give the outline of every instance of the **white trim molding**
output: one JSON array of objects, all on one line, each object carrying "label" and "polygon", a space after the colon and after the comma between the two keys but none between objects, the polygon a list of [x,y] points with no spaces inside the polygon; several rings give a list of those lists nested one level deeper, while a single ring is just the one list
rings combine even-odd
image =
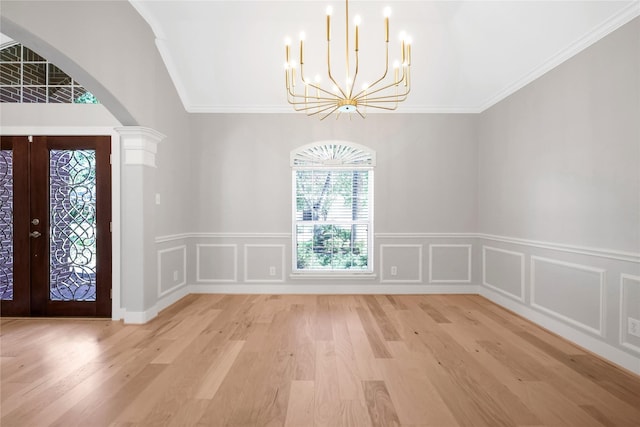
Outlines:
[{"label": "white trim molding", "polygon": [[640,276],[636,276],[628,274],[621,274],[620,279],[619,316],[620,314],[619,323],[619,327],[620,331],[619,336],[619,341],[620,345],[631,350],[640,355],[640,347],[629,342],[625,339],[628,335],[627,330],[627,321],[628,313],[625,304],[625,281],[636,282],[636,286],[640,287]]},{"label": "white trim molding", "polygon": [[427,286],[420,284],[397,284],[390,287],[379,283],[368,284],[340,283],[316,283],[276,284],[265,285],[259,284],[199,284],[190,286],[191,293],[197,294],[206,293],[255,294],[296,294],[344,295],[363,294],[367,295],[382,294],[395,294],[399,295],[404,294],[478,294],[478,285],[449,285]]},{"label": "white trim molding", "polygon": [[[244,283],[283,283],[285,280],[285,244],[244,244]],[[249,269],[248,254],[250,248],[280,248],[280,261],[279,265],[280,269],[280,273],[279,278],[259,279],[249,279]]]},{"label": "white trim molding", "polygon": [[[530,287],[531,307],[541,311],[575,326],[604,338],[605,326],[605,270],[578,264],[536,256],[531,256],[530,277]],[[536,303],[536,262],[539,262],[556,265],[597,274],[599,278],[599,327],[595,328],[551,309]]]},{"label": "white trim molding", "polygon": [[[472,244],[429,244],[429,251],[428,270],[429,270],[428,277],[429,283],[472,283]],[[467,274],[466,278],[462,279],[433,279],[433,248],[467,248]]]},{"label": "white trim molding", "polygon": [[[482,285],[502,294],[510,298],[512,298],[521,302],[525,302],[526,289],[525,288],[525,257],[524,253],[497,248],[483,245],[482,248]],[[489,283],[487,280],[486,254],[487,250],[506,254],[519,257],[520,259],[520,296],[511,293],[494,284]]]},{"label": "white trim molding", "polygon": [[[423,244],[381,244],[379,248],[380,250],[380,283],[401,283],[405,284],[412,283],[423,283]],[[384,248],[418,248],[418,279],[387,279],[384,271],[385,267],[384,260]]]},{"label": "white trim molding", "polygon": [[155,243],[163,243],[186,239],[235,239],[280,239],[287,240],[291,239],[291,233],[252,233],[230,232],[185,232],[187,233],[182,233],[170,235],[159,236],[155,238]]},{"label": "white trim molding", "polygon": [[[238,244],[196,244],[196,279],[198,283],[237,283],[238,259]],[[228,279],[202,279],[201,276],[200,266],[201,264],[200,249],[204,247],[221,247],[231,248],[233,251],[233,277]]]},{"label": "white trim molding", "polygon": [[[157,251],[157,291],[158,291],[157,295],[159,299],[169,294],[174,292],[178,289],[187,285],[187,249],[186,245],[183,245],[174,247],[160,250]],[[173,252],[174,251],[182,251],[182,272],[183,280],[169,289],[162,291],[162,255],[169,252]]]},{"label": "white trim molding", "polygon": [[156,168],[156,156],[158,143],[164,139],[165,135],[150,128],[135,126],[116,127],[115,129],[120,135],[122,143],[122,148],[124,152],[124,165],[141,165]]},{"label": "white trim molding", "polygon": [[511,237],[479,233],[474,236],[483,239],[518,245],[552,250],[561,252],[605,258],[623,261],[640,263],[640,253],[636,252],[620,251],[603,248],[592,247],[573,245],[551,242],[540,241]]}]

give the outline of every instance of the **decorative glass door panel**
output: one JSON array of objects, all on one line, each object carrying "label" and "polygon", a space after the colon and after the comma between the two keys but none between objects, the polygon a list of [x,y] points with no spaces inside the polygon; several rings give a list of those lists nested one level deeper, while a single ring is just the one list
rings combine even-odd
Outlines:
[{"label": "decorative glass door panel", "polygon": [[0,251],[3,263],[0,272],[0,291],[3,315],[92,316],[111,316],[111,262],[110,137],[86,136],[38,136],[29,141],[27,137],[2,137],[2,156],[0,160]]},{"label": "decorative glass door panel", "polygon": [[54,301],[96,301],[96,233],[96,165],[95,150],[50,150],[50,194],[49,198],[50,224],[50,299]]},{"label": "decorative glass door panel", "polygon": [[12,150],[6,149],[0,150],[0,263],[0,300],[5,300],[9,301],[13,300],[13,285],[14,281],[13,266],[13,155]]}]

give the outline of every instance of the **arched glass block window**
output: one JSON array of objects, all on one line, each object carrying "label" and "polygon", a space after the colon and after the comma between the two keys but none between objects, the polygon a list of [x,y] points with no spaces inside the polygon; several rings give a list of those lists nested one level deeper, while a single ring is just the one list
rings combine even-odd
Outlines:
[{"label": "arched glass block window", "polygon": [[372,272],[373,226],[373,169],[375,165],[375,152],[357,144],[345,142],[322,142],[304,146],[291,152],[291,164],[293,171],[293,271],[298,272]]},{"label": "arched glass block window", "polygon": [[7,103],[70,103],[97,104],[98,100],[89,92],[62,70],[32,50],[18,43],[12,42],[4,45],[0,48],[0,102]]}]

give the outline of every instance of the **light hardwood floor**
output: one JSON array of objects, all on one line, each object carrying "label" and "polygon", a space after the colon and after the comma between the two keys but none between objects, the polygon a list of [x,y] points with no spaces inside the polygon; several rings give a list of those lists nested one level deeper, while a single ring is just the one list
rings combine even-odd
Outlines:
[{"label": "light hardwood floor", "polygon": [[1,324],[1,426],[135,426],[192,425],[215,426],[493,426],[640,426],[640,378],[618,368],[476,295],[386,296],[189,295],[146,325],[129,325],[103,320],[2,319]]}]

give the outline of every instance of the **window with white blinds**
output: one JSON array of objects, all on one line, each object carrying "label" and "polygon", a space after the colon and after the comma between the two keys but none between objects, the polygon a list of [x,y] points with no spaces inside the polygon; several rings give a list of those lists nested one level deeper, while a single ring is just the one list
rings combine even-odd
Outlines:
[{"label": "window with white blinds", "polygon": [[294,228],[293,233],[294,245],[294,270],[299,272],[308,271],[344,271],[367,272],[372,271],[373,201],[373,169],[375,158],[374,153],[364,147],[347,143],[323,143],[303,147],[292,154],[294,207]]}]

